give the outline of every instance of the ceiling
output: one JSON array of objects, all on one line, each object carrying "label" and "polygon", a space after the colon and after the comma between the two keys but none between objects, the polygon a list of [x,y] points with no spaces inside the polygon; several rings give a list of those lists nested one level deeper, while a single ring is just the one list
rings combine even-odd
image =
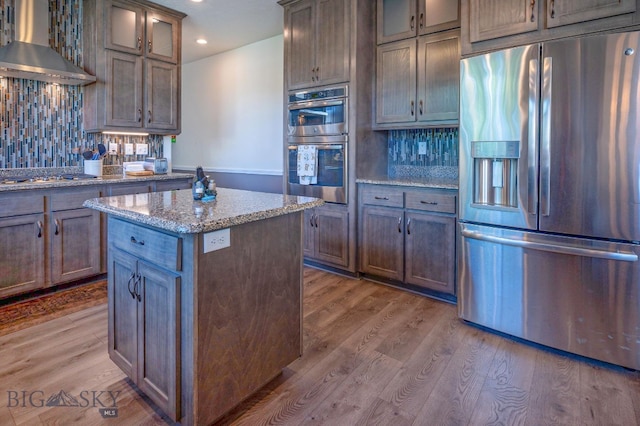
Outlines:
[{"label": "ceiling", "polygon": [[[199,3],[188,0],[152,0],[153,2],[187,14],[183,21],[182,38],[182,62],[187,63],[275,36],[283,33],[283,8],[277,4],[277,0],[203,0]],[[204,38],[209,42],[205,45],[200,45],[195,42],[199,38]]]}]

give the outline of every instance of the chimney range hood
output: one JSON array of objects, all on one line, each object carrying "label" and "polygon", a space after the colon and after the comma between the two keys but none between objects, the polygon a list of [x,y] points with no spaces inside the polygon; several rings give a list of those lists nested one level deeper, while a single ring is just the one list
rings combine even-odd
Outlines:
[{"label": "chimney range hood", "polygon": [[87,73],[64,58],[49,46],[49,0],[14,0],[15,10],[15,24],[13,41],[7,45],[0,48],[0,76],[10,77],[54,83],[65,85],[85,85],[96,81],[96,77]]}]

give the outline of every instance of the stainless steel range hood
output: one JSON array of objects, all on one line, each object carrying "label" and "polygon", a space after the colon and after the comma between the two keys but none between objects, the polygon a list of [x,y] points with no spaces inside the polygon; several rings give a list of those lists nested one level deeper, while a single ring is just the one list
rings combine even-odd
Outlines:
[{"label": "stainless steel range hood", "polygon": [[49,47],[49,31],[48,0],[14,0],[15,8],[15,31],[13,41],[0,49],[0,76],[19,78],[68,85],[83,85],[95,82],[96,78],[62,57],[59,53]]}]

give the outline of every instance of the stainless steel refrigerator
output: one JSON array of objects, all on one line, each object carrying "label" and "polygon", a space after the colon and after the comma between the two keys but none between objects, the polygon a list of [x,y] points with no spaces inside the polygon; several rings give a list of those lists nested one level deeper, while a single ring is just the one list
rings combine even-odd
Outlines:
[{"label": "stainless steel refrigerator", "polygon": [[569,352],[640,370],[640,108],[640,33],[632,32],[579,38],[525,46],[461,60],[460,160],[460,230],[458,311],[461,318],[495,330]]}]

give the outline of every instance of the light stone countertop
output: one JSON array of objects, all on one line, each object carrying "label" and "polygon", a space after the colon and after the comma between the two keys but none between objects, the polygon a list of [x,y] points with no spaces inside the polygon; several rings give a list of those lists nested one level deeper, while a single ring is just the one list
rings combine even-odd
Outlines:
[{"label": "light stone countertop", "polygon": [[[75,180],[59,179],[61,180],[51,179],[40,182],[25,182],[5,184],[0,184],[0,193],[12,191],[41,189],[60,188],[66,188],[75,186],[104,185],[118,183],[130,183],[150,181],[157,181],[187,178],[193,179],[194,175],[185,173],[169,173],[165,174],[159,174],[144,176],[123,176],[122,174],[112,175],[102,175],[104,176],[88,179]],[[51,175],[55,177],[55,173]],[[8,172],[6,175],[10,175]]]},{"label": "light stone countertop", "polygon": [[203,233],[287,214],[322,205],[325,201],[315,198],[239,190],[218,187],[216,200],[206,202],[194,200],[191,190],[181,190],[98,198],[86,200],[83,206],[138,223],[177,233]]}]

